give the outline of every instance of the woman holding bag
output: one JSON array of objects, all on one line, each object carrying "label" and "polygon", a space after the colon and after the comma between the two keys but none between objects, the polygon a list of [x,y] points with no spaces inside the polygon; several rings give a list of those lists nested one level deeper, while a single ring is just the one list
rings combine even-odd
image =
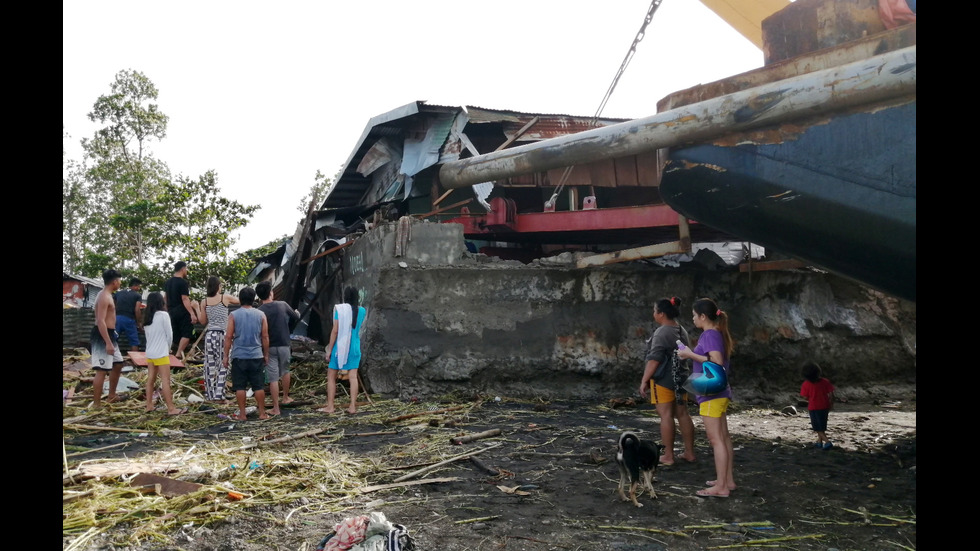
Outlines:
[{"label": "woman holding bag", "polygon": [[687,409],[684,390],[675,386],[674,375],[670,367],[670,358],[678,340],[686,345],[690,342],[687,332],[676,320],[680,313],[679,308],[681,301],[676,297],[658,299],[653,308],[653,319],[659,325],[648,341],[645,357],[646,364],[639,388],[640,395],[645,398],[649,395],[661,419],[660,428],[664,454],[660,457],[659,464],[665,466],[673,465],[675,461],[674,443],[675,439],[675,420],[679,425],[685,452],[679,457],[689,462],[695,462],[694,443],[694,425]]},{"label": "woman holding bag", "polygon": [[[728,426],[726,412],[732,397],[732,392],[729,385],[722,392],[708,396],[697,396],[697,401],[700,406],[700,414],[713,450],[716,473],[716,478],[706,483],[708,487],[696,492],[697,496],[726,498],[736,487],[733,475],[733,446]],[[726,373],[730,368],[730,356],[734,345],[728,327],[728,315],[718,307],[714,301],[708,298],[703,298],[696,301],[692,308],[694,325],[703,331],[694,350],[687,347],[679,349],[678,354],[680,358],[693,360],[692,375],[696,376],[704,372],[703,364],[709,361],[724,367]]]},{"label": "woman holding bag", "polygon": [[326,348],[327,352],[326,357],[328,361],[327,406],[316,411],[333,414],[338,370],[347,372],[350,388],[350,404],[347,410],[348,414],[357,414],[356,403],[359,390],[357,371],[361,360],[360,339],[360,330],[366,316],[366,309],[358,304],[359,300],[358,291],[355,287],[345,287],[343,295],[344,302],[334,305],[333,326],[329,342]]}]

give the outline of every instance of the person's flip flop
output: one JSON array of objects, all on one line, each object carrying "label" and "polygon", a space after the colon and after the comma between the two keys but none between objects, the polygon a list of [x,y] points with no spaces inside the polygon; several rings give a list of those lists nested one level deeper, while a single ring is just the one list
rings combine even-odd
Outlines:
[{"label": "person's flip flop", "polygon": [[674,462],[668,462],[661,460],[659,462],[660,467],[661,466],[672,466],[676,463]]},{"label": "person's flip flop", "polygon": [[708,489],[697,490],[696,495],[702,497],[727,498],[730,496],[728,495],[721,495],[712,493],[708,493]]},{"label": "person's flip flop", "polygon": [[[716,485],[716,481],[714,480],[709,480],[705,482],[706,486],[713,487]],[[730,492],[735,491],[734,489],[731,489]]]},{"label": "person's flip flop", "polygon": [[168,415],[173,416],[180,415],[188,412],[189,410],[190,409],[185,407],[180,409],[175,413],[169,413],[168,411]]}]

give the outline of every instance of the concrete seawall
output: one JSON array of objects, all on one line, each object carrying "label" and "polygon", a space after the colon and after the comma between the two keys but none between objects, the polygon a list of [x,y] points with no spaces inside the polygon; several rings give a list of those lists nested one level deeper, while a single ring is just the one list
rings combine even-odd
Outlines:
[{"label": "concrete seawall", "polygon": [[[459,393],[522,397],[602,399],[634,395],[642,372],[645,341],[653,330],[652,305],[657,299],[674,295],[682,299],[680,322],[697,338],[690,316],[690,306],[697,297],[712,297],[729,313],[736,346],[732,359],[732,385],[739,399],[748,401],[791,400],[800,388],[799,364],[808,359],[816,360],[845,396],[863,398],[894,385],[914,394],[916,362],[915,304],[893,298],[832,274],[813,269],[743,273],[735,267],[708,267],[694,261],[671,269],[636,262],[581,270],[559,261],[524,264],[467,254],[458,225],[414,222],[407,240],[391,223],[369,231],[345,253],[344,281],[359,287],[369,314],[362,332],[363,357],[361,374],[372,391],[407,398]],[[396,239],[402,241],[402,256],[394,257]]]}]

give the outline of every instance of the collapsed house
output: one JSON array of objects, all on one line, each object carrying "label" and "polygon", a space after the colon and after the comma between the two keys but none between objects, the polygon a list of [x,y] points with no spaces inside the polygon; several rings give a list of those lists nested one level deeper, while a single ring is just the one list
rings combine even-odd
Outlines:
[{"label": "collapsed house", "polygon": [[[736,342],[734,384],[765,396],[797,384],[797,365],[807,358],[834,366],[838,386],[915,380],[915,24],[884,28],[873,1],[801,0],[766,19],[762,28],[768,66],[673,94],[657,103],[662,113],[642,119],[627,120],[410,103],[370,120],[322,205],[312,205],[291,240],[260,262],[251,277],[274,281],[276,296],[301,310],[302,322],[295,333],[326,343],[334,305],[345,285],[355,286],[368,313],[362,332],[364,380],[373,391],[408,397],[459,391],[592,398],[631,391],[639,377],[653,302],[674,295],[690,306],[697,297],[714,297],[729,313]],[[763,250],[750,242],[772,245],[786,255]]]},{"label": "collapsed house", "polygon": [[[461,189],[441,189],[437,170],[446,162],[623,122],[627,119],[605,119],[433,105],[418,100],[371,119],[323,204],[298,225],[294,236],[273,253],[259,261],[249,278],[253,280],[273,279],[277,296],[300,309],[304,317],[296,333],[325,342],[331,325],[320,320],[321,313],[330,311],[344,277],[340,269],[344,259],[355,261],[342,251],[371,229],[390,223],[398,233],[393,257],[404,257],[414,223],[421,221],[460,225],[462,234],[459,251],[526,263],[566,253],[590,253],[590,265],[691,254],[702,248],[710,249],[733,265],[750,255],[762,256],[763,249],[680,216],[658,197],[658,158],[655,152],[488,182]],[[618,250],[648,247],[628,258],[619,256]]]}]

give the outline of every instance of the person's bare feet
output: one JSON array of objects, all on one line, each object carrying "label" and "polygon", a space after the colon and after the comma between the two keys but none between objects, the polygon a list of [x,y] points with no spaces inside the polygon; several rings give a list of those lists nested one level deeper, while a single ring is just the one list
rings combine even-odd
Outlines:
[{"label": "person's bare feet", "polygon": [[106,403],[114,403],[120,401],[120,397],[117,395],[110,395],[103,401]]},{"label": "person's bare feet", "polygon": [[295,401],[293,398],[289,397],[284,397],[280,402],[281,405],[286,405],[294,402]]},{"label": "person's bare feet", "polygon": [[348,408],[347,413],[351,414],[352,415],[356,414],[357,412],[356,408]]},{"label": "person's bare feet", "polygon": [[674,464],[675,460],[674,456],[672,455],[669,456],[665,454],[660,456],[659,461],[660,466],[671,466]]},{"label": "person's bare feet", "polygon": [[[706,481],[706,485],[710,487],[714,487],[716,485],[717,481],[718,480],[708,480],[710,481]],[[728,486],[728,490],[731,491],[736,490],[737,486],[733,484]]]},{"label": "person's bare feet", "polygon": [[275,416],[281,415],[281,411],[278,409],[272,409],[268,411],[269,416],[270,415]]},{"label": "person's bare feet", "polygon": [[261,420],[265,420],[270,418],[271,417],[267,414],[262,414],[257,417]]},{"label": "person's bare feet", "polygon": [[686,455],[682,455],[678,457],[681,459],[690,463],[692,463],[696,462],[696,458],[692,453],[690,456]]},{"label": "person's bare feet", "polygon": [[171,416],[183,414],[188,412],[188,408],[184,407],[186,408],[182,408],[178,409],[176,408],[172,410],[168,410],[168,415],[172,415]]},{"label": "person's bare feet", "polygon": [[702,497],[711,497],[726,498],[730,496],[730,492],[717,489],[713,487],[710,487],[705,489],[699,490],[695,494]]},{"label": "person's bare feet", "polygon": [[233,417],[236,420],[243,421],[247,420],[247,414],[243,413],[241,413]]},{"label": "person's bare feet", "polygon": [[335,411],[333,407],[322,407],[324,408],[319,408],[315,411],[329,414],[334,412]]}]

